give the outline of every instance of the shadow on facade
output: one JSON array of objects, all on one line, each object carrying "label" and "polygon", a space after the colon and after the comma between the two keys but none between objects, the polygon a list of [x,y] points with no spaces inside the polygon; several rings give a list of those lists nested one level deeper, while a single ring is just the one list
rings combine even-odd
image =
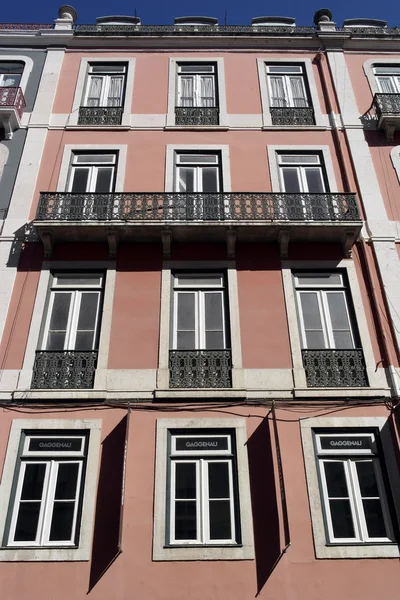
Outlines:
[{"label": "shadow on facade", "polygon": [[120,545],[120,527],[122,515],[122,491],[124,471],[124,456],[128,417],[124,417],[105,439],[102,444],[102,451],[96,507],[91,566],[88,594],[91,591],[121,552]]},{"label": "shadow on facade", "polygon": [[275,484],[273,457],[274,448],[271,439],[269,418],[265,418],[251,436],[247,443],[249,463],[250,480],[252,503],[257,583],[257,595],[260,593],[272,572],[281,554],[281,547],[279,531],[279,518],[277,502],[277,492]]}]

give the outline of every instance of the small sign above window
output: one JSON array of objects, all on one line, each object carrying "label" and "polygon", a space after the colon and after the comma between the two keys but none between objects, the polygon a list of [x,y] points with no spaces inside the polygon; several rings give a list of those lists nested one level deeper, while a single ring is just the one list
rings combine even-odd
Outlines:
[{"label": "small sign above window", "polygon": [[321,435],[320,441],[322,450],[336,450],[340,451],[344,449],[349,450],[349,449],[364,450],[371,450],[372,441],[370,437],[360,436],[348,437],[350,436],[336,437],[338,436],[333,437],[329,436],[323,437]]},{"label": "small sign above window", "polygon": [[35,452],[82,452],[83,437],[65,437],[60,438],[38,437],[30,437],[29,440],[28,452]]},{"label": "small sign above window", "polygon": [[177,452],[219,452],[230,452],[230,441],[229,436],[174,436],[174,451]]}]

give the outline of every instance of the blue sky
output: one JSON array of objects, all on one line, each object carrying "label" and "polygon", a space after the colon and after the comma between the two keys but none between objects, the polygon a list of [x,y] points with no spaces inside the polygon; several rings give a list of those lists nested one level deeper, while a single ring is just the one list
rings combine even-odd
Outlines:
[{"label": "blue sky", "polygon": [[[112,14],[133,15],[135,10],[145,24],[172,24],[174,16],[201,15],[218,17],[220,23],[224,24],[225,12],[227,10],[227,24],[250,24],[253,16],[275,15],[296,17],[298,25],[312,25],[315,10],[325,6],[333,12],[333,20],[341,26],[345,18],[365,17],[385,19],[389,26],[400,25],[398,3],[393,0],[389,3],[384,2],[378,3],[374,0],[355,0],[323,3],[307,0],[281,0],[276,3],[269,3],[264,0],[252,0],[244,3],[237,0],[205,0],[188,2],[188,0],[129,0],[119,0],[111,3],[105,0],[72,0],[72,5],[78,11],[78,23],[94,23],[96,16],[103,16]],[[51,23],[57,15],[61,0],[41,0],[37,2],[23,0],[19,2],[3,2],[0,19],[3,22],[34,22]]]}]

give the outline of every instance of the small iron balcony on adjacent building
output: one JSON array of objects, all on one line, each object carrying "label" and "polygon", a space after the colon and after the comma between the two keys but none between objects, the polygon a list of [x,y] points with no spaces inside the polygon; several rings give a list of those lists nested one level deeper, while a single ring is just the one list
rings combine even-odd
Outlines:
[{"label": "small iron balcony on adjacent building", "polygon": [[272,125],[287,126],[302,126],[315,125],[314,109],[310,107],[303,107],[299,108],[291,107],[271,107],[270,109]]},{"label": "small iron balcony on adjacent building", "polygon": [[374,97],[372,106],[374,107],[378,122],[377,123],[378,128],[384,130],[388,141],[392,141],[394,136],[394,132],[400,129],[400,94],[392,93],[376,93]]},{"label": "small iron balcony on adjacent building", "polygon": [[20,128],[22,115],[25,107],[25,100],[21,87],[0,87],[0,123],[4,130],[6,139],[11,139],[14,131]]}]

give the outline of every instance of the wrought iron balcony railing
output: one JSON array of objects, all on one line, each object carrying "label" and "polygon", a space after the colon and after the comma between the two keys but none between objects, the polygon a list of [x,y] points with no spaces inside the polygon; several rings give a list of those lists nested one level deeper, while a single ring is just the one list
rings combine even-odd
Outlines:
[{"label": "wrought iron balcony railing", "polygon": [[175,125],[189,126],[191,125],[198,126],[215,126],[219,125],[219,107],[175,107]]},{"label": "wrought iron balcony railing", "polygon": [[354,349],[336,350],[330,349],[316,350],[302,349],[303,363],[306,374],[307,386],[312,387],[364,387],[368,386],[368,382],[364,357],[362,349]]},{"label": "wrought iron balcony railing", "polygon": [[355,194],[343,193],[299,194],[275,193],[195,193],[191,194],[171,193],[105,193],[107,194],[46,192],[41,193],[36,217],[36,221],[135,221],[214,221],[229,220],[237,222],[244,221],[315,221],[334,222],[361,221]]},{"label": "wrought iron balcony railing", "polygon": [[22,90],[20,87],[0,87],[0,109],[4,107],[11,107],[15,108],[19,118],[21,118],[26,104]]},{"label": "wrought iron balcony railing", "polygon": [[78,125],[82,125],[105,126],[120,125],[121,123],[123,111],[123,107],[79,107]]},{"label": "wrought iron balcony railing", "polygon": [[389,93],[376,93],[374,96],[373,103],[378,119],[379,119],[383,116],[389,115],[390,116],[400,116],[400,94]]},{"label": "wrought iron balcony railing", "polygon": [[180,24],[162,25],[102,24],[98,24],[81,24],[75,25],[75,35],[119,35],[164,34],[177,33],[219,35],[228,34],[260,34],[283,35],[287,34],[294,35],[315,34],[315,27],[301,26],[291,26],[233,25],[188,25]]},{"label": "wrought iron balcony railing", "polygon": [[36,354],[31,389],[88,389],[93,388],[94,378],[97,361],[97,351],[37,351]]},{"label": "wrought iron balcony railing", "polygon": [[284,126],[293,125],[315,125],[314,109],[310,107],[303,107],[299,108],[295,107],[271,107],[270,109],[272,124]]},{"label": "wrought iron balcony railing", "polygon": [[232,388],[231,377],[232,364],[231,357],[231,350],[170,350],[169,357],[169,371],[170,375],[169,384],[169,388]]}]

